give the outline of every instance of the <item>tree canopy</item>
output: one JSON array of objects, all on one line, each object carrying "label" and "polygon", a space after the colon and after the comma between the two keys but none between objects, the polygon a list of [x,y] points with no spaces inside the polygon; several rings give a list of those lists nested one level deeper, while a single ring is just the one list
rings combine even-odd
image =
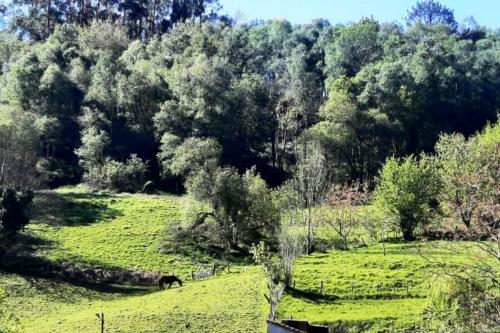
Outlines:
[{"label": "tree canopy", "polygon": [[[8,5],[6,13],[9,24],[0,34],[0,134],[8,139],[1,146],[3,179],[14,179],[13,172],[21,162],[8,154],[22,145],[29,162],[26,166],[42,186],[55,186],[85,181],[97,189],[122,183],[111,179],[126,170],[128,179],[151,180],[168,190],[173,190],[203,158],[215,159],[220,166],[233,168],[241,174],[253,167],[270,186],[278,186],[292,176],[301,154],[306,154],[308,142],[320,143],[332,179],[337,183],[366,182],[372,184],[386,158],[433,152],[440,134],[456,132],[468,137],[496,119],[500,108],[500,57],[497,32],[475,25],[453,29],[444,18],[451,11],[433,1],[420,1],[412,11],[413,22],[408,28],[367,18],[351,24],[333,26],[323,19],[296,26],[283,19],[238,24],[209,13],[217,8],[217,1],[164,1],[86,2],[48,1],[25,3],[19,0]],[[27,11],[15,11],[20,6],[27,6]]]}]

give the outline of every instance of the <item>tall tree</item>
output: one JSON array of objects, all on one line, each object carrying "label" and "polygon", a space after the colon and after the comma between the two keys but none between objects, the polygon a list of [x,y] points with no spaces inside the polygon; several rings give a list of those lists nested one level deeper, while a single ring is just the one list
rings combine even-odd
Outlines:
[{"label": "tall tree", "polygon": [[20,33],[33,40],[44,40],[55,30],[56,26],[66,23],[73,23],[83,26],[89,26],[94,20],[118,23],[124,26],[130,38],[147,40],[156,35],[162,34],[169,30],[178,22],[182,23],[191,20],[217,20],[220,7],[218,0],[100,0],[96,1],[82,0],[14,0],[7,7],[13,9],[13,23]]},{"label": "tall tree", "polygon": [[408,26],[418,22],[423,24],[430,25],[442,24],[447,25],[454,31],[457,29],[458,25],[455,20],[453,11],[447,7],[434,0],[425,0],[421,1],[418,1],[414,7],[408,11],[407,22]]}]

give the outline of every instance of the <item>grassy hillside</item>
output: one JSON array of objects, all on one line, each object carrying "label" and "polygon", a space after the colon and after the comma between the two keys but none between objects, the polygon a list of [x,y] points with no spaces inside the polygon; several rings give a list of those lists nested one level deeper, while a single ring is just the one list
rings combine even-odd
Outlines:
[{"label": "grassy hillside", "polygon": [[160,253],[159,249],[165,236],[167,226],[176,226],[180,224],[181,198],[172,196],[122,195],[106,195],[92,194],[81,191],[66,190],[55,193],[43,193],[38,196],[36,204],[36,220],[27,228],[44,245],[37,248],[38,252],[51,260],[68,260],[87,265],[113,268],[136,269],[142,271],[173,273],[187,278],[195,263],[184,256]]},{"label": "grassy hillside", "polygon": [[131,269],[143,271],[156,271],[180,275],[187,282],[184,287],[159,292],[155,286],[147,287],[93,283],[64,282],[60,280],[0,273],[0,284],[7,292],[7,306],[15,310],[22,326],[21,332],[87,332],[98,331],[98,321],[94,313],[104,312],[106,317],[106,332],[233,332],[237,331],[262,332],[265,324],[265,299],[261,296],[265,286],[256,266],[244,274],[235,266],[231,274],[223,273],[219,276],[207,280],[192,282],[188,277],[200,258],[162,253],[158,251],[164,237],[166,226],[177,226],[180,222],[180,198],[168,196],[124,195],[99,195],[69,189],[56,192],[43,193],[36,197],[35,219],[28,229],[24,242],[25,248],[50,261],[72,261],[84,266]]},{"label": "grassy hillside", "polygon": [[[258,267],[253,267],[245,274],[237,265],[231,272],[203,281],[190,282],[190,272],[199,262],[213,260],[198,253],[164,254],[159,251],[168,229],[181,225],[183,198],[173,196],[119,195],[92,194],[76,188],[38,194],[36,201],[35,219],[28,228],[22,243],[26,249],[49,261],[71,261],[83,266],[118,268],[178,274],[187,282],[186,286],[161,292],[154,286],[145,287],[96,283],[79,283],[22,275],[0,273],[0,285],[8,293],[7,306],[15,311],[20,320],[23,332],[97,332],[99,322],[94,313],[105,312],[107,332],[260,332],[264,330],[267,306],[264,299],[265,283]],[[347,251],[330,251],[300,258],[296,264],[294,289],[284,296],[279,308],[278,317],[304,319],[355,332],[400,332],[413,326],[420,318],[420,314],[426,305],[434,266],[418,253],[419,249],[434,260],[463,261],[464,257],[445,250],[446,243],[396,243],[386,243],[386,256],[381,243]]]},{"label": "grassy hillside", "polygon": [[21,331],[26,333],[65,332],[97,332],[99,327],[99,322],[95,315],[98,311],[105,313],[106,332],[146,332],[150,333],[173,332],[263,332],[265,323],[265,312],[262,301],[262,280],[259,274],[254,270],[247,273],[227,274],[207,280],[188,283],[183,286],[160,292],[155,289],[108,285],[102,286],[90,284],[79,286],[42,279],[32,280],[10,275],[0,277],[0,282],[9,294],[8,305],[15,309],[21,323]]},{"label": "grassy hillside", "polygon": [[[362,331],[382,332],[393,329],[397,332],[408,329],[421,319],[420,314],[428,303],[429,289],[433,280],[432,272],[436,272],[435,260],[451,263],[465,260],[464,256],[448,251],[444,242],[432,242],[427,244],[419,243],[395,243],[386,245],[386,253],[384,257],[382,243],[349,251],[333,251],[324,254],[318,253],[299,259],[295,272],[295,289],[284,298],[279,310],[279,317],[284,318],[294,317],[308,319],[316,323],[328,324],[332,327],[350,328]],[[321,282],[323,282],[323,292],[321,293]],[[424,254],[425,258],[420,253]]]}]

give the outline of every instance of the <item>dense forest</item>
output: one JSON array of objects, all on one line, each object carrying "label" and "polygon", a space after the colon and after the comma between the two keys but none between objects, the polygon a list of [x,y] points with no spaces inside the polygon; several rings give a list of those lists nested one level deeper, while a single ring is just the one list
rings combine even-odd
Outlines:
[{"label": "dense forest", "polygon": [[352,24],[332,25],[324,19],[296,26],[284,20],[242,23],[218,14],[220,7],[216,1],[171,0],[157,1],[94,1],[46,0],[37,2],[17,0],[3,8],[5,26],[0,35],[0,150],[2,184],[14,187],[52,187],[84,181],[93,188],[126,191],[139,191],[147,180],[154,180],[158,187],[171,191],[182,191],[182,180],[196,164],[204,163],[216,155],[222,165],[234,167],[241,173],[252,167],[272,186],[279,185],[293,173],[300,154],[307,154],[308,145],[320,145],[324,151],[331,174],[336,183],[354,182],[371,183],[387,157],[432,152],[440,133],[458,132],[469,136],[496,119],[500,105],[500,67],[499,34],[476,23],[472,18],[458,25],[450,10],[442,6],[417,6],[409,10],[407,25],[382,23],[368,17]]}]

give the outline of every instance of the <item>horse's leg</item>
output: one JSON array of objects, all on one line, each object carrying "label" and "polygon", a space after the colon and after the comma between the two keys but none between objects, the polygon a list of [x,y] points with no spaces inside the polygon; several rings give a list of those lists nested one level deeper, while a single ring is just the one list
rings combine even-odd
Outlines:
[{"label": "horse's leg", "polygon": [[162,290],[164,289],[162,281],[159,281],[158,286],[159,284],[159,289]]},{"label": "horse's leg", "polygon": [[172,285],[172,283],[171,281],[168,285],[169,290],[170,289]]}]

